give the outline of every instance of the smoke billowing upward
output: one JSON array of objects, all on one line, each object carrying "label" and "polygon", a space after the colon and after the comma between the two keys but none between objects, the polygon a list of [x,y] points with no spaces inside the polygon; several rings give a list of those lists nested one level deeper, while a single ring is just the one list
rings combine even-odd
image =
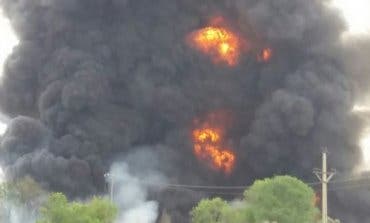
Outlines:
[{"label": "smoke billowing upward", "polygon": [[12,202],[6,199],[2,199],[2,202],[0,208],[0,219],[9,223],[32,223],[36,222],[36,217],[35,212],[32,212],[24,206],[20,206],[19,204],[15,204]]},{"label": "smoke billowing upward", "polygon": [[[104,191],[104,174],[117,156],[125,156],[139,147],[146,146],[159,157],[160,171],[175,183],[236,185],[250,183],[256,178],[284,173],[310,179],[312,167],[318,164],[321,145],[327,146],[331,152],[330,163],[341,171],[350,171],[360,161],[360,152],[356,145],[360,124],[350,113],[354,99],[353,78],[348,72],[351,58],[336,52],[343,52],[339,39],[344,26],[336,11],[329,9],[320,0],[252,0],[200,1],[160,0],[156,1],[134,0],[64,0],[0,0],[20,40],[19,44],[7,61],[0,91],[0,103],[3,111],[14,118],[1,141],[1,160],[9,177],[19,177],[29,174],[49,189],[63,191],[72,196],[83,196]],[[266,63],[259,63],[252,54],[241,54],[237,66],[229,67],[216,64],[207,56],[189,46],[185,39],[188,34],[205,27],[213,16],[221,16],[242,36],[255,45],[267,44],[273,51],[273,57]],[[233,173],[226,176],[209,168],[194,157],[191,139],[192,121],[219,110],[228,111],[233,121],[227,132],[227,143],[237,155]],[[189,196],[188,191],[183,193],[164,193],[161,198],[164,208],[179,207],[171,213],[179,217],[178,211],[186,214],[188,205],[199,199],[198,195]],[[357,213],[338,212],[338,216],[353,222]],[[342,203],[352,197],[338,197],[338,210],[345,210]],[[175,222],[187,222],[184,216]]]},{"label": "smoke billowing upward", "polygon": [[[109,174],[109,181],[110,183],[112,200],[116,203],[119,208],[119,215],[116,221],[117,223],[126,222],[149,223],[155,223],[158,216],[158,203],[155,201],[147,201],[149,187],[151,187],[154,183],[159,190],[158,185],[163,185],[166,180],[161,174],[157,173],[152,169],[141,168],[136,169],[138,176],[134,176],[130,171],[130,166],[124,162],[114,163],[111,168]],[[152,151],[141,151],[129,157],[134,159],[143,155],[152,155]]]}]

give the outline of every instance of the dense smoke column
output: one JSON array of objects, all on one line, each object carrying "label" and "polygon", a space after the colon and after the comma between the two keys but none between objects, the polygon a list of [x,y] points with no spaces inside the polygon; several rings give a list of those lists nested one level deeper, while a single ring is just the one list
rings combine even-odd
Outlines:
[{"label": "dense smoke column", "polygon": [[[20,39],[20,43],[7,61],[0,91],[1,110],[13,117],[22,116],[13,120],[1,143],[1,160],[11,178],[29,174],[49,189],[67,192],[71,196],[84,196],[104,190],[103,174],[118,155],[125,155],[140,146],[149,146],[161,159],[161,170],[171,181],[176,183],[233,185],[251,183],[255,178],[285,173],[311,179],[311,168],[318,164],[321,146],[326,144],[331,152],[330,163],[341,171],[349,171],[359,162],[360,154],[356,142],[360,125],[350,113],[354,99],[351,78],[345,67],[350,59],[336,52],[343,52],[338,40],[344,27],[336,12],[326,8],[321,1],[259,0],[198,1],[162,0],[155,1],[133,0],[110,0],[105,1],[87,0],[46,1],[40,0],[0,0]],[[213,64],[211,60],[188,46],[185,38],[189,33],[206,25],[211,16],[224,16],[233,27],[255,43],[266,42],[273,50],[273,57],[269,63],[257,63],[252,55],[243,55],[238,66],[231,68]],[[193,119],[217,110],[230,110],[234,123],[228,134],[229,142],[238,155],[234,173],[227,177],[209,169],[194,159],[190,134]],[[166,192],[160,199],[167,210],[187,215],[187,208],[174,210],[166,207],[178,207],[178,201],[189,207],[199,196],[188,196],[189,192],[177,193]],[[357,214],[341,211],[342,216],[351,219]],[[351,198],[338,197],[339,201]]]}]

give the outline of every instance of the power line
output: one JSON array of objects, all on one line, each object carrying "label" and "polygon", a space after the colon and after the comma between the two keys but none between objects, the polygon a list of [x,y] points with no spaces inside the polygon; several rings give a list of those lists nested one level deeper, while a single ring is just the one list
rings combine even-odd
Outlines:
[{"label": "power line", "polygon": [[183,184],[178,184],[162,183],[144,182],[142,182],[148,185],[156,186],[160,186],[168,188],[175,188],[194,189],[201,189],[220,190],[243,190],[251,186],[226,186],[208,185],[201,185]]},{"label": "power line", "polygon": [[369,183],[364,183],[354,184],[344,185],[336,187],[330,189],[330,191],[342,190],[349,189],[353,189],[363,187],[369,187],[370,190],[370,183],[368,182]]},{"label": "power line", "polygon": [[328,184],[333,176],[334,176],[336,172],[335,170],[329,171],[327,169],[327,150],[325,147],[322,153],[322,169],[314,169],[313,173],[315,174],[322,184],[322,188],[321,192],[322,200],[321,198],[322,204],[322,209],[321,207],[322,217],[322,223],[327,223],[328,221],[328,207],[327,196]]},{"label": "power line", "polygon": [[[179,184],[163,183],[144,181],[139,181],[142,183],[150,186],[154,186],[170,188],[174,188],[195,189],[200,189],[221,190],[244,190],[250,187],[248,184],[248,186],[244,185],[236,186],[226,186],[210,185],[206,185],[186,184]],[[348,178],[348,179],[332,181],[330,184],[348,183],[352,182],[356,182],[364,180],[370,180],[370,176],[369,178],[365,177],[367,178]],[[316,182],[306,182],[305,184],[312,186],[319,185],[322,183],[318,181]]]},{"label": "power line", "polygon": [[[203,194],[215,196],[230,196],[237,197],[242,196],[245,194],[242,192],[228,192],[212,191],[193,191],[192,189],[192,192],[196,192],[200,194]],[[167,188],[168,190],[172,190],[179,191],[179,192],[183,190],[182,188],[176,188],[178,189],[172,188]]]},{"label": "power line", "polygon": [[206,185],[199,185],[181,184],[173,184],[159,183],[155,183],[145,182],[145,183],[150,185],[167,187],[176,188],[196,189],[214,189],[233,190],[239,190],[248,188],[250,186],[224,186]]},{"label": "power line", "polygon": [[365,180],[370,180],[370,177],[362,177],[364,178],[358,177],[352,177],[354,178],[350,178],[342,180],[332,181],[331,184],[343,183],[350,182],[355,182]]},{"label": "power line", "polygon": [[[212,189],[231,190],[244,190],[250,187],[250,185],[248,186],[225,186],[207,185],[200,185],[182,184],[173,184],[161,183],[147,182],[143,181],[143,183],[149,185],[167,187],[172,188],[176,188],[195,189]],[[305,184],[309,185],[318,185],[322,183],[320,182],[310,182]]]},{"label": "power line", "polygon": [[[359,188],[362,187],[366,187],[366,186],[370,187],[370,183],[362,183],[364,184],[359,184],[345,185],[332,188],[329,188],[328,191],[346,190]],[[220,195],[232,195],[239,196],[245,194],[242,192],[222,191],[204,190],[199,190],[198,192],[209,194]],[[168,187],[165,189],[174,190],[188,189],[189,188],[179,187]],[[249,187],[245,188],[243,189],[249,189],[247,188]],[[354,180],[353,182],[355,182]]]},{"label": "power line", "polygon": [[[143,183],[148,185],[159,186],[177,188],[197,189],[213,189],[232,190],[239,190],[243,189],[243,190],[248,188],[251,186],[227,186],[207,185],[202,185],[182,184],[176,184],[158,183],[143,181],[142,180]],[[365,177],[367,178],[350,178],[342,180],[331,181],[330,184],[335,184],[351,182],[356,182],[364,180],[370,180],[370,176],[369,178]],[[318,182],[306,182],[304,183],[310,186],[321,185],[321,182],[317,181]]]},{"label": "power line", "polygon": [[[242,195],[244,191],[250,187],[245,185],[233,186],[229,186],[207,185],[183,184],[179,184],[163,183],[144,181],[139,181],[143,184],[150,186],[162,187],[167,189],[174,190],[186,189],[197,190],[200,192],[204,193],[222,195]],[[366,180],[370,180],[370,177],[354,177],[350,178],[333,181],[330,184],[338,185],[336,186],[338,187],[330,188],[329,191],[333,191],[345,189],[349,189],[361,187],[366,186],[370,186],[370,182],[361,184],[339,185],[342,183],[357,183]],[[306,184],[310,186],[314,186],[321,185],[321,182],[306,182]]]}]

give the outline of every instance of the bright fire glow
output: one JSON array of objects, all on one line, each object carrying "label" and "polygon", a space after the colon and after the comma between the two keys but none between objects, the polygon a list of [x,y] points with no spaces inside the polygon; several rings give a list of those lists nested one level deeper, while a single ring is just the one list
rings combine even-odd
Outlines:
[{"label": "bright fire glow", "polygon": [[230,66],[234,66],[238,63],[241,51],[242,40],[234,33],[226,28],[210,26],[196,31],[190,34],[189,39],[192,46],[198,50],[210,56],[214,63],[225,63]]},{"label": "bright fire glow", "polygon": [[239,33],[232,30],[223,17],[214,17],[210,22],[208,26],[191,32],[186,38],[189,45],[195,49],[210,57],[213,62],[217,64],[224,64],[228,66],[235,66],[238,64],[243,53],[253,53],[257,59],[258,62],[266,62],[270,60],[273,54],[272,48],[260,48],[263,44],[261,40],[252,41],[250,40],[256,38],[247,38]]},{"label": "bright fire glow", "polygon": [[222,141],[223,135],[221,130],[216,128],[203,128],[199,129],[195,129],[193,132],[194,148],[194,152],[197,158],[202,161],[206,161],[208,165],[215,169],[220,170],[227,174],[231,173],[234,167],[235,163],[235,154],[230,150],[222,147]]},{"label": "bright fire glow", "polygon": [[268,48],[264,48],[266,49],[263,49],[259,55],[257,55],[257,60],[260,62],[267,62],[271,59],[272,55],[272,49]]}]

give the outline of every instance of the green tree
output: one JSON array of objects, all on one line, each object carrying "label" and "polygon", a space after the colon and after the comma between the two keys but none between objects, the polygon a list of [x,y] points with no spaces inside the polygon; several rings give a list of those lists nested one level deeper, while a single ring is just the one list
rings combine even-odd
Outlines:
[{"label": "green tree", "polygon": [[27,176],[14,183],[15,188],[19,193],[19,195],[22,203],[23,202],[28,202],[33,200],[38,197],[45,195],[46,195],[46,191],[44,191],[40,185],[32,178],[29,176]]},{"label": "green tree", "polygon": [[253,223],[253,214],[246,204],[246,203],[243,199],[242,201],[238,201],[239,204],[235,204],[235,200],[231,206],[231,209],[226,214],[227,223]]},{"label": "green tree", "polygon": [[31,203],[35,201],[39,198],[47,195],[47,192],[43,190],[41,186],[32,178],[29,176],[25,176],[25,177],[12,181],[6,182],[0,185],[0,198],[7,199],[5,200],[11,201],[14,203],[27,204]]},{"label": "green tree", "polygon": [[244,193],[247,204],[246,212],[253,214],[251,215],[250,222],[260,223],[266,221],[286,223],[313,223],[318,211],[313,201],[315,196],[313,190],[307,185],[301,181],[293,177],[287,176],[278,176],[276,177],[257,181]]},{"label": "green tree", "polygon": [[50,195],[48,200],[41,209],[40,212],[41,216],[37,223],[112,223],[114,220],[117,213],[117,208],[108,200],[103,198],[99,198],[95,197],[90,201],[86,203],[74,202],[68,202],[67,198],[61,193],[54,193]]},{"label": "green tree", "polygon": [[247,219],[249,219],[250,215],[249,210],[245,210],[245,204],[240,205],[236,205],[230,206],[230,204],[220,198],[216,198],[212,199],[204,199],[200,201],[196,207],[192,209],[191,215],[192,219],[192,223],[247,223]]},{"label": "green tree", "polygon": [[44,199],[47,195],[47,192],[43,190],[39,184],[29,176],[25,176],[25,177],[5,182],[0,185],[0,222],[15,222],[15,218],[17,222],[31,222],[35,217],[36,213]]},{"label": "green tree", "polygon": [[229,218],[232,216],[230,212],[232,211],[232,210],[228,203],[220,198],[216,198],[212,199],[205,199],[201,200],[197,206],[191,211],[192,222],[195,223],[224,223],[229,222]]}]

